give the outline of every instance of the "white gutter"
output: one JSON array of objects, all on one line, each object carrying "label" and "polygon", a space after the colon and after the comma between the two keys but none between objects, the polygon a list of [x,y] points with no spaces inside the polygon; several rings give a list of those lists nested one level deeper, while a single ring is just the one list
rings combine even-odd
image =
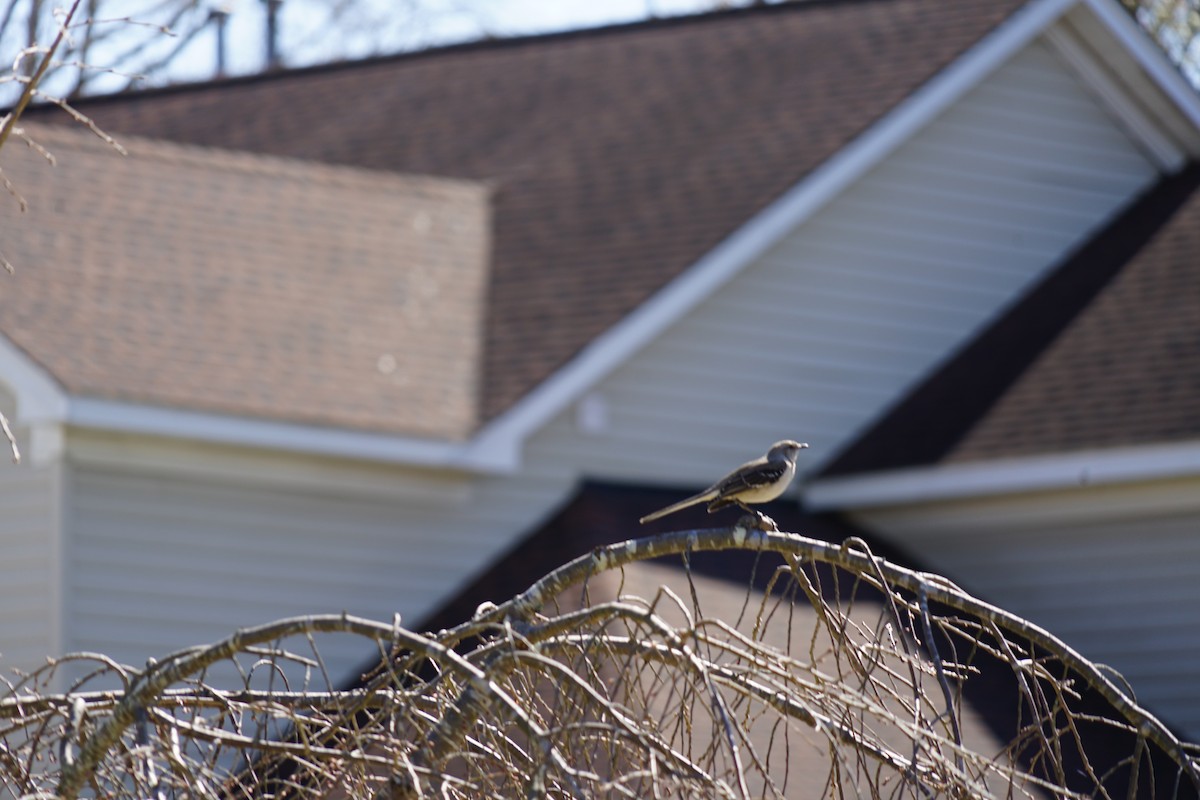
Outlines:
[{"label": "white gutter", "polygon": [[64,421],[70,426],[116,432],[168,437],[388,463],[483,472],[497,471],[505,467],[474,456],[470,443],[458,443],[371,432],[313,426],[83,397],[70,397]]},{"label": "white gutter", "polygon": [[1142,482],[1167,479],[1200,477],[1200,440],[1187,443],[1126,447],[998,460],[979,463],[947,464],[816,480],[803,490],[805,507],[820,511],[861,509],[885,506],[898,506],[986,497],[1009,494]]},{"label": "white gutter", "polygon": [[6,387],[15,395],[17,411],[13,424],[30,428],[32,436],[27,457],[33,465],[53,459],[62,447],[62,425],[96,430],[177,438],[388,463],[487,473],[508,470],[511,464],[493,462],[471,442],[455,442],[315,426],[70,395],[45,369],[4,336],[0,335],[0,371]]}]

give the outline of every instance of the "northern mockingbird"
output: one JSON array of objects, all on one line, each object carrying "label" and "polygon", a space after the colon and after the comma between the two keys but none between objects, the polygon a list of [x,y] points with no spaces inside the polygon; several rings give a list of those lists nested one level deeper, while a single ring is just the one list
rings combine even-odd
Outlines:
[{"label": "northern mockingbird", "polygon": [[795,474],[797,457],[800,450],[807,448],[807,444],[784,439],[774,444],[764,456],[744,464],[702,492],[642,517],[639,522],[643,524],[691,506],[708,502],[708,513],[735,504],[750,512],[748,503],[764,503],[778,498],[791,482]]}]

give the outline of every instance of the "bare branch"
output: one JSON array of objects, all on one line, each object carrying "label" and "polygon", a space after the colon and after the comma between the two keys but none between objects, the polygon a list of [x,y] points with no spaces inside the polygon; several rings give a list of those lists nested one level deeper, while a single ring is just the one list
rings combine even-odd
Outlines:
[{"label": "bare branch", "polygon": [[[17,122],[33,97],[39,83],[44,76],[52,61],[55,53],[61,45],[66,35],[68,27],[82,0],[73,0],[72,4],[66,12],[52,43],[46,50],[29,80],[25,82],[23,91],[13,108],[0,124],[0,149],[5,144]],[[36,41],[36,36],[31,37],[31,41]]]},{"label": "bare branch", "polygon": [[[1178,742],[1101,670],[1034,625],[972,598],[947,582],[879,560],[857,539],[841,545],[743,527],[683,532],[604,547],[556,570],[507,603],[481,609],[472,620],[436,635],[416,635],[398,624],[338,615],[295,618],[241,631],[221,642],[176,653],[137,671],[92,653],[58,660],[14,683],[0,699],[0,791],[73,797],[82,793],[127,798],[189,793],[203,796],[378,797],[792,797],[1041,797],[1196,796],[1196,749]],[[355,688],[337,687],[325,664],[317,634],[355,637],[385,657]],[[691,567],[699,551],[735,549],[775,562],[764,585],[706,578]],[[994,702],[997,673],[1011,676],[1012,738],[1000,739],[968,714],[974,681],[987,681]],[[1126,756],[1103,760],[1114,742],[1127,742]],[[89,690],[112,677],[122,688]],[[1098,732],[1107,737],[1101,751],[1091,752]],[[69,673],[69,692],[51,691]]]}]

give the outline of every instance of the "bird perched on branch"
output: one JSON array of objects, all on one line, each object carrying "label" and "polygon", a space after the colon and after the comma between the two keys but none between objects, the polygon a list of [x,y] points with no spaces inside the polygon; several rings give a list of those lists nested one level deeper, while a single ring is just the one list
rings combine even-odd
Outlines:
[{"label": "bird perched on branch", "polygon": [[774,444],[764,456],[744,464],[702,492],[640,518],[642,524],[701,503],[708,503],[708,513],[735,504],[750,512],[749,504],[765,503],[778,498],[792,481],[796,470],[796,460],[800,450],[807,448],[807,444],[785,439]]}]

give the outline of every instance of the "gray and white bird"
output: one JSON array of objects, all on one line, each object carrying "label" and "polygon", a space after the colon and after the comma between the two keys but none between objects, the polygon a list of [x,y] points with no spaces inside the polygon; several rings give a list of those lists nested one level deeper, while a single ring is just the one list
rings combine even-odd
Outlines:
[{"label": "gray and white bird", "polygon": [[764,456],[742,465],[702,492],[642,517],[639,522],[643,524],[700,503],[708,503],[708,513],[736,504],[747,511],[752,511],[747,504],[766,503],[779,497],[786,489],[795,475],[797,458],[800,450],[807,448],[807,444],[789,440],[783,440],[774,444]]}]

